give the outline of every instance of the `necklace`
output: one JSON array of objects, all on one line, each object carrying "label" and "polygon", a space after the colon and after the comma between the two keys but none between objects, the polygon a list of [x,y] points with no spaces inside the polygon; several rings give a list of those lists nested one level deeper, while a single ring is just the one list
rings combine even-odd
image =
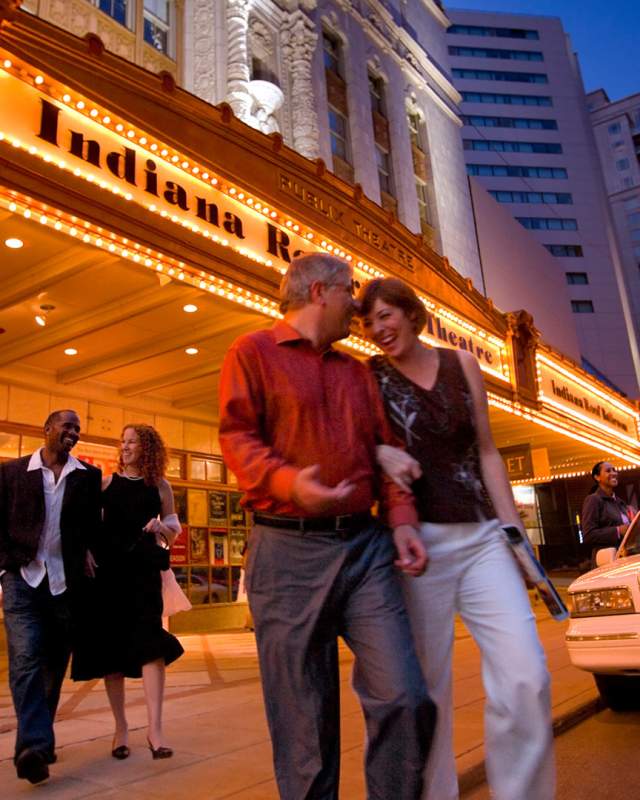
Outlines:
[{"label": "necklace", "polygon": [[124,472],[123,470],[122,476],[131,481],[135,481],[142,480],[143,476],[142,475],[132,476],[128,475],[125,470]]}]

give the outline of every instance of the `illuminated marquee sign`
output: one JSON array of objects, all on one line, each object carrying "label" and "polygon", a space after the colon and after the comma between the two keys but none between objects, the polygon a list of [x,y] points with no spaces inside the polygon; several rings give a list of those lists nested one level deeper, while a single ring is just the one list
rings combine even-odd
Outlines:
[{"label": "illuminated marquee sign", "polygon": [[611,435],[626,442],[638,446],[638,414],[631,405],[626,403],[621,399],[570,371],[562,365],[539,353],[536,357],[537,365],[539,399],[545,404],[582,421],[591,426],[596,426]]},{"label": "illuminated marquee sign", "polygon": [[[234,187],[223,188],[202,168],[190,166],[192,173],[186,171],[177,153],[169,158],[167,149],[145,147],[146,138],[126,129],[122,122],[114,125],[107,115],[98,121],[99,112],[80,113],[88,110],[85,101],[79,100],[71,107],[68,95],[61,101],[46,94],[38,88],[0,69],[0,138],[81,177],[102,189],[136,203],[157,214],[166,222],[183,226],[211,241],[233,247],[240,254],[282,273],[295,255],[303,251],[332,252],[345,258],[345,253],[309,231],[305,232],[289,219],[284,226],[279,213],[256,201],[248,205],[244,193]],[[431,344],[467,350],[476,357],[485,371],[504,381],[509,379],[505,345],[503,341],[422,295],[427,311],[427,322],[423,338]],[[302,202],[319,208],[334,225],[345,228],[341,212],[309,189],[300,197],[301,188],[283,173],[280,177],[280,189],[287,189]],[[355,232],[361,239],[370,240],[383,253],[408,269],[412,268],[410,253],[392,248],[385,236],[367,229],[363,222],[354,218]],[[363,279],[385,274],[347,254],[358,276]]]}]

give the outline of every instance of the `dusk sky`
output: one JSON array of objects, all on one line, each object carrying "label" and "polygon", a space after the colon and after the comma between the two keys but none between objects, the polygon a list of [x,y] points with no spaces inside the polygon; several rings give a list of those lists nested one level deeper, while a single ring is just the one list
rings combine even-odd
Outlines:
[{"label": "dusk sky", "polygon": [[609,0],[608,4],[599,0],[452,0],[444,4],[450,8],[498,11],[561,17],[564,28],[570,35],[574,50],[578,53],[586,91],[604,87],[612,101],[640,91],[640,0]]}]

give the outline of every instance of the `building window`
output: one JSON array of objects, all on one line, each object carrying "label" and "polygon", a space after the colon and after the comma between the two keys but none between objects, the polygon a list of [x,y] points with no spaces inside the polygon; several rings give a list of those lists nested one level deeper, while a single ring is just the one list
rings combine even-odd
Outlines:
[{"label": "building window", "polygon": [[462,119],[465,125],[480,127],[493,127],[523,129],[552,130],[558,130],[557,120],[552,119],[520,118],[493,116],[463,115]]},{"label": "building window", "polygon": [[128,18],[133,3],[128,0],[93,0],[93,4],[101,11],[115,20],[124,26],[131,27],[132,20]]},{"label": "building window", "polygon": [[539,51],[511,50],[503,49],[471,47],[449,46],[448,49],[449,54],[455,56],[468,57],[493,58],[505,60],[531,61],[540,62],[544,61],[543,53]]},{"label": "building window", "polygon": [[631,233],[631,237],[632,241],[636,242],[640,242],[640,229],[636,229],[638,230],[632,230]]},{"label": "building window", "polygon": [[566,277],[567,283],[571,285],[585,285],[589,284],[588,275],[584,272],[566,272]]},{"label": "building window", "polygon": [[386,109],[385,92],[385,83],[379,76],[369,73],[368,81],[375,149],[375,155],[381,195],[381,204],[385,209],[395,211],[396,205],[391,163],[391,142]]},{"label": "building window", "polygon": [[568,174],[566,168],[556,167],[536,167],[512,165],[467,164],[467,174],[475,176],[510,177],[520,177],[550,179],[568,179]]},{"label": "building window", "polygon": [[464,150],[483,151],[510,152],[531,153],[560,154],[563,152],[562,144],[557,143],[523,142],[499,140],[475,139],[463,139]]},{"label": "building window", "polygon": [[545,107],[551,107],[553,103],[551,96],[504,94],[485,92],[463,92],[461,94],[464,102],[470,102],[491,104],[514,105],[519,105]]},{"label": "building window", "polygon": [[169,50],[170,10],[170,3],[165,0],[144,0],[144,40],[156,49],[165,54],[168,54]]},{"label": "building window", "polygon": [[540,73],[510,72],[494,70],[479,70],[459,68],[454,68],[452,72],[453,78],[464,79],[485,80],[547,84],[549,79],[546,74]]},{"label": "building window", "polygon": [[499,190],[489,190],[489,194],[500,203],[512,203],[537,204],[541,203],[552,204],[573,204],[572,194],[568,193],[542,192],[530,192]]},{"label": "building window", "polygon": [[435,199],[433,195],[433,179],[430,160],[424,127],[424,122],[419,114],[407,111],[407,122],[411,141],[415,187],[421,230],[425,235],[432,236],[435,223],[433,211],[435,207]]},{"label": "building window", "polygon": [[520,29],[501,27],[495,27],[455,24],[448,27],[447,34],[462,35],[481,36],[488,37],[539,40],[539,35],[538,31],[530,29]]},{"label": "building window", "polygon": [[629,169],[630,165],[629,159],[628,158],[624,158],[616,161],[616,169],[619,171],[624,171]]},{"label": "building window", "polygon": [[640,212],[636,212],[627,215],[627,221],[630,227],[635,228],[640,226]]},{"label": "building window", "polygon": [[346,118],[339,112],[329,106],[329,124],[332,154],[336,155],[345,161],[350,162],[350,154],[348,144],[348,123]]},{"label": "building window", "polygon": [[578,245],[552,244],[545,244],[544,246],[554,257],[583,257],[583,250],[582,246]]},{"label": "building window", "polygon": [[594,308],[592,300],[572,300],[571,303],[572,311],[575,313],[594,313]]},{"label": "building window", "polygon": [[577,219],[554,217],[549,218],[533,217],[516,217],[516,220],[524,227],[529,230],[570,230],[574,231],[578,229]]},{"label": "building window", "polygon": [[349,183],[354,183],[354,173],[351,161],[351,155],[349,121],[349,114],[346,84],[343,78],[344,70],[344,56],[341,40],[336,36],[324,30],[323,35],[323,49],[328,106],[328,117],[330,142],[333,159],[333,169],[336,175]]},{"label": "building window", "polygon": [[325,31],[323,34],[323,53],[325,69],[332,72],[338,76],[343,77],[342,62],[342,50],[340,41],[337,37],[332,35]]},{"label": "building window", "polygon": [[621,128],[620,123],[615,123],[608,126],[608,133],[611,135],[615,135],[620,133],[621,132]]}]

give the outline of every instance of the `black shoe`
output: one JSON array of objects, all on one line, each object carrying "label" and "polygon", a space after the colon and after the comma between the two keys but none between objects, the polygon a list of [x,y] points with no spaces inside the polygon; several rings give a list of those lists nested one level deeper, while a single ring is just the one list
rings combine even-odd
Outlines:
[{"label": "black shoe", "polygon": [[45,763],[49,765],[52,764],[56,763],[58,758],[56,753],[54,752],[48,751],[45,755]]},{"label": "black shoe", "polygon": [[152,754],[152,758],[155,760],[158,759],[165,759],[169,758],[173,756],[173,751],[171,747],[161,746],[157,748],[154,748],[148,738],[147,740],[148,746]]},{"label": "black shoe", "polygon": [[129,757],[130,753],[129,747],[125,745],[122,745],[112,749],[111,753],[112,757],[119,760],[123,760]]},{"label": "black shoe", "polygon": [[18,778],[25,779],[34,784],[39,783],[49,778],[49,770],[46,761],[46,756],[41,751],[31,748],[27,748],[20,753],[16,760],[16,769]]}]

